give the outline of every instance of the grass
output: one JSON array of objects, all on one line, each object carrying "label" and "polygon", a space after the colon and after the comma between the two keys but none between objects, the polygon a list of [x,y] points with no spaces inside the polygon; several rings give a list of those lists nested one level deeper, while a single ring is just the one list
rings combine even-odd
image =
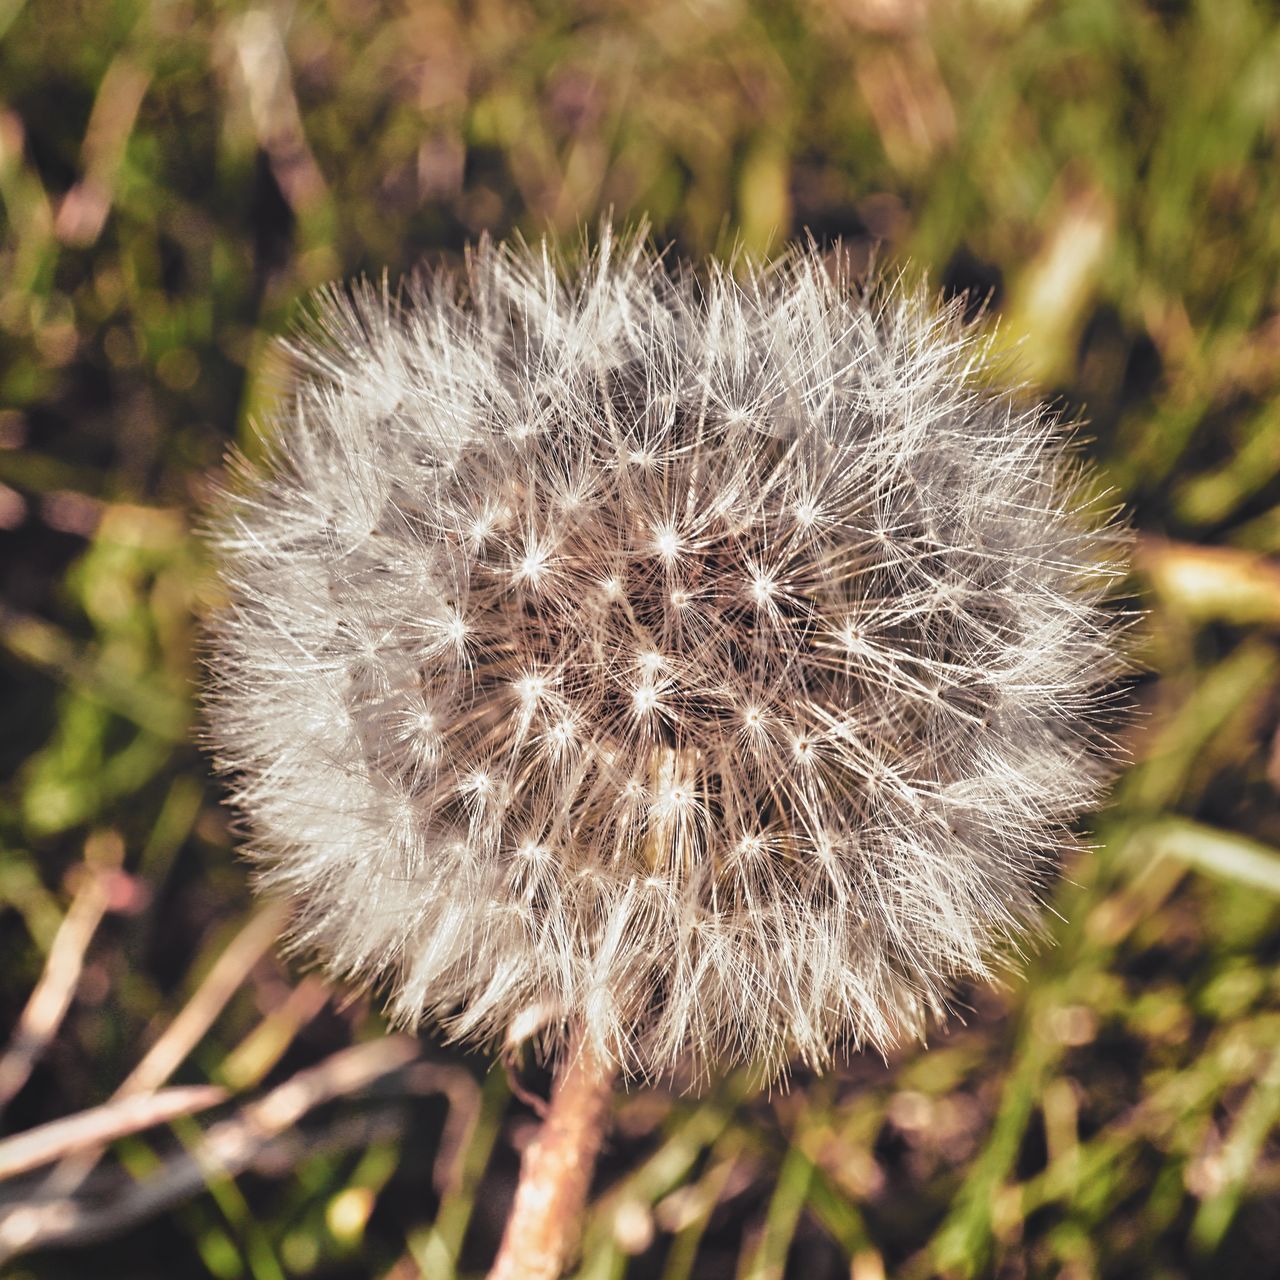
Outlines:
[{"label": "grass", "polygon": [[1048,940],[1006,990],[959,992],[963,1014],[922,1047],[762,1097],[733,1076],[700,1100],[641,1090],[622,1099],[588,1219],[579,1280],[1181,1277],[1273,1274],[1280,1241],[1280,737],[1280,223],[1280,17],[1253,0],[1021,0],[546,4],[318,1],[252,6],[178,0],[0,0],[0,848],[0,1020],[15,1031],[0,1071],[7,1134],[172,1085],[220,1085],[220,1103],[0,1184],[0,1231],[12,1277],[428,1278],[479,1276],[495,1245],[532,1113],[483,1059],[382,1037],[376,1000],[349,997],[273,953],[278,921],[253,905],[213,783],[193,742],[194,621],[209,592],[193,524],[223,452],[275,393],[269,342],[307,290],[333,277],[450,262],[482,232],[574,235],[610,208],[691,254],[774,247],[803,230],[926,272],[939,287],[983,301],[1040,391],[1090,422],[1088,448],[1141,534],[1132,587],[1146,610],[1130,767],[1057,889]]}]

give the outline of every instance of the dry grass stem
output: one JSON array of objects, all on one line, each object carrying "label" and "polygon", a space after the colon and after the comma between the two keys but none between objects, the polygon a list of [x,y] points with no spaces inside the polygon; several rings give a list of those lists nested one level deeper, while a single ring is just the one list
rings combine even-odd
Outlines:
[{"label": "dry grass stem", "polygon": [[152,1095],[119,1099],[40,1126],[0,1141],[0,1179],[11,1178],[89,1147],[99,1147],[116,1139],[216,1105],[226,1097],[226,1091],[218,1086],[178,1086]]},{"label": "dry grass stem", "polygon": [[0,1059],[0,1110],[23,1088],[36,1063],[56,1034],[70,1006],[82,974],[85,955],[95,932],[110,904],[110,869],[89,868],[86,873],[56,934],[48,954],[44,970],[23,1011],[9,1046]]},{"label": "dry grass stem", "polygon": [[270,1141],[289,1132],[309,1110],[336,1098],[352,1095],[409,1064],[419,1054],[416,1042],[406,1037],[388,1037],[342,1050],[315,1067],[302,1071],[232,1117],[214,1125],[193,1149],[168,1160],[146,1180],[130,1186],[105,1206],[93,1206],[72,1197],[38,1198],[12,1207],[0,1217],[0,1262],[49,1243],[88,1239],[114,1234],[193,1194],[214,1178],[232,1177],[247,1168]]},{"label": "dry grass stem", "polygon": [[[196,1047],[254,967],[275,943],[285,915],[281,906],[271,902],[256,912],[227,945],[179,1013],[164,1026],[160,1035],[112,1097],[113,1101],[144,1095],[161,1087]],[[89,1174],[101,1154],[100,1150],[81,1150],[61,1162],[46,1178],[44,1190],[48,1195],[70,1196]]]}]

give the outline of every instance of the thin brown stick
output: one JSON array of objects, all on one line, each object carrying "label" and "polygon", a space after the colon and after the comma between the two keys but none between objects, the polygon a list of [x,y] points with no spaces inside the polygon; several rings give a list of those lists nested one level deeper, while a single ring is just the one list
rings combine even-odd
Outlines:
[{"label": "thin brown stick", "polygon": [[555,1280],[563,1274],[578,1245],[582,1211],[605,1130],[611,1096],[613,1074],[587,1046],[579,1045],[559,1068],[542,1128],[524,1155],[519,1183],[504,1237],[489,1280]]},{"label": "thin brown stick", "polygon": [[[181,1011],[169,1023],[124,1082],[115,1091],[109,1101],[117,1101],[154,1092],[164,1084],[198,1044],[260,960],[278,939],[287,913],[282,905],[272,901],[252,916],[220,954]],[[43,1191],[50,1196],[71,1196],[90,1174],[103,1150],[90,1148],[67,1157],[46,1177]]]},{"label": "thin brown stick", "polygon": [[404,1075],[405,1088],[415,1093],[440,1094],[446,1098],[448,1107],[432,1168],[433,1184],[441,1200],[460,1184],[465,1175],[464,1159],[471,1132],[479,1119],[481,1103],[481,1092],[472,1076],[459,1068],[437,1063],[419,1063],[413,1065]]},{"label": "thin brown stick", "polygon": [[215,1105],[225,1099],[227,1091],[217,1086],[180,1086],[149,1095],[122,1099],[97,1106],[0,1140],[0,1180],[11,1178],[89,1147],[94,1147]]},{"label": "thin brown stick", "polygon": [[270,902],[252,916],[221,953],[182,1010],[168,1025],[116,1092],[115,1097],[124,1097],[152,1091],[161,1086],[182,1063],[209,1029],[260,959],[278,941],[287,913],[280,903]]},{"label": "thin brown stick", "polygon": [[214,1124],[195,1145],[166,1161],[153,1175],[128,1187],[106,1205],[90,1204],[72,1197],[48,1198],[42,1195],[16,1204],[0,1215],[0,1264],[37,1247],[103,1238],[118,1233],[197,1193],[213,1179],[235,1176],[248,1168],[270,1142],[290,1132],[306,1113],[327,1101],[357,1093],[390,1073],[403,1069],[418,1056],[417,1043],[397,1035],[343,1049],[313,1068],[305,1069],[232,1117]]},{"label": "thin brown stick", "polygon": [[50,947],[43,973],[22,1014],[11,1043],[0,1058],[0,1108],[4,1107],[24,1086],[36,1064],[54,1038],[70,1007],[83,970],[85,955],[110,902],[110,869],[86,868],[84,877]]},{"label": "thin brown stick", "polygon": [[[78,1246],[112,1239],[153,1220],[209,1189],[208,1174],[192,1156],[185,1154],[165,1162],[155,1174],[139,1184],[126,1177],[116,1177],[117,1194],[101,1201],[73,1197],[30,1201],[0,1219],[0,1264],[21,1253],[42,1248]],[[280,1177],[306,1160],[402,1139],[407,1121],[403,1107],[380,1106],[366,1113],[336,1117],[332,1122],[313,1131],[289,1130],[265,1141],[248,1156],[243,1167],[265,1177]]]},{"label": "thin brown stick", "polygon": [[270,1010],[225,1058],[220,1068],[220,1078],[235,1090],[244,1090],[257,1085],[278,1063],[303,1027],[316,1017],[332,996],[332,988],[327,981],[314,974],[303,978],[274,1009]]}]

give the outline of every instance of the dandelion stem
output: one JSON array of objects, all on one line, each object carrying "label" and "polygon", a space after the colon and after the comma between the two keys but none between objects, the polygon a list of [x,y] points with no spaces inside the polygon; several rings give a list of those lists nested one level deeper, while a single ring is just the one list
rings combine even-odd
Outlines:
[{"label": "dandelion stem", "polygon": [[539,1134],[524,1154],[516,1195],[499,1252],[488,1280],[557,1280],[565,1270],[577,1245],[582,1211],[605,1130],[612,1091],[613,1073],[581,1040],[559,1066],[552,1089],[549,1106]]}]

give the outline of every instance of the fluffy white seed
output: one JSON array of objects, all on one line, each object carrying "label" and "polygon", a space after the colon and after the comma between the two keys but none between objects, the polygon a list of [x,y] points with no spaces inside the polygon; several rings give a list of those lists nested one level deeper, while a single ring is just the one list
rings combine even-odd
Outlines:
[{"label": "fluffy white seed", "polygon": [[671,275],[638,237],[618,244],[606,233],[594,256],[570,269],[543,251],[481,245],[461,276],[412,285],[395,299],[364,286],[323,294],[313,329],[294,349],[302,376],[272,430],[269,465],[241,473],[215,524],[229,604],[215,625],[209,732],[250,829],[264,884],[294,901],[296,939],[352,978],[389,981],[397,1020],[434,1019],[459,1038],[504,1039],[537,1031],[548,1048],[575,1023],[627,1071],[747,1061],[774,1073],[795,1055],[821,1066],[843,1045],[886,1047],[941,1012],[956,979],[983,975],[1029,923],[1071,817],[1092,802],[1103,773],[1093,720],[1116,669],[1113,616],[1103,604],[1122,538],[1090,504],[1053,420],[992,383],[989,352],[955,312],[901,286],[860,290],[810,250],[767,268]]}]

